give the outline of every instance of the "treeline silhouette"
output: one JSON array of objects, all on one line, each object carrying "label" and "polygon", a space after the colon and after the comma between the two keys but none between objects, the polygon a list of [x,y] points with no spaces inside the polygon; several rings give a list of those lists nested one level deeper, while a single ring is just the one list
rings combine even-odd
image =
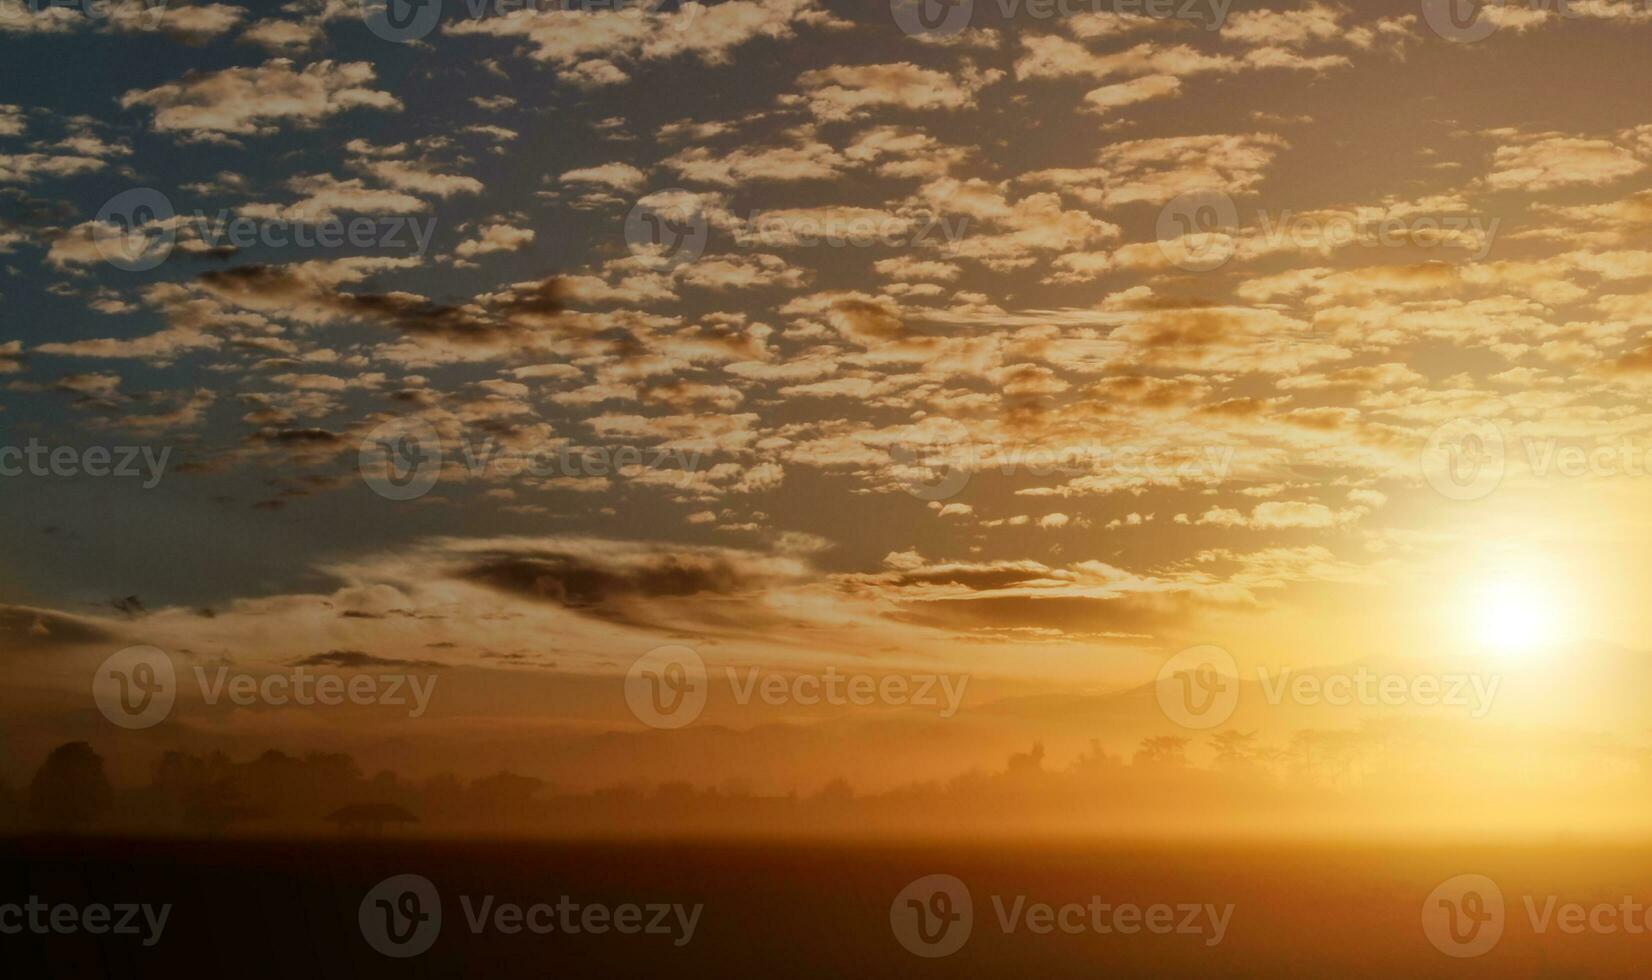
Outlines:
[{"label": "treeline silhouette", "polygon": [[[450,773],[412,780],[386,770],[368,777],[348,754],[267,752],[247,761],[172,751],[157,759],[147,786],[112,787],[99,754],[85,741],[55,748],[22,792],[0,784],[0,830],[10,833],[225,835],[411,834],[445,836],[703,835],[968,833],[994,830],[1208,832],[1278,829],[1296,820],[1316,827],[1331,819],[1348,828],[1378,820],[1449,821],[1466,812],[1510,811],[1543,821],[1548,802],[1586,809],[1602,821],[1642,821],[1652,784],[1652,750],[1609,747],[1604,754],[1611,763],[1586,779],[1576,763],[1555,772],[1564,785],[1545,786],[1536,754],[1510,744],[1471,742],[1434,724],[1370,723],[1356,730],[1300,730],[1284,745],[1263,745],[1253,732],[1223,731],[1201,737],[1163,735],[1144,738],[1125,759],[1094,741],[1066,766],[1049,766],[1042,743],[1012,755],[1002,769],[977,769],[943,780],[915,779],[895,790],[861,795],[845,777],[829,778],[814,791],[762,794],[735,780],[707,788],[685,781],[564,792],[537,778],[504,771],[466,781]],[[1189,761],[1195,750],[1207,765]]]}]

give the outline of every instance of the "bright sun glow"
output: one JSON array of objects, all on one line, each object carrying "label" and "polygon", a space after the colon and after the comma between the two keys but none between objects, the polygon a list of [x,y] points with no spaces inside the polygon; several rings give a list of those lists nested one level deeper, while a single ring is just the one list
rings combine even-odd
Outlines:
[{"label": "bright sun glow", "polygon": [[1559,638],[1560,619],[1556,594],[1534,581],[1521,579],[1504,579],[1488,583],[1478,590],[1475,599],[1473,627],[1477,640],[1492,652],[1508,655],[1523,655],[1551,644]]}]

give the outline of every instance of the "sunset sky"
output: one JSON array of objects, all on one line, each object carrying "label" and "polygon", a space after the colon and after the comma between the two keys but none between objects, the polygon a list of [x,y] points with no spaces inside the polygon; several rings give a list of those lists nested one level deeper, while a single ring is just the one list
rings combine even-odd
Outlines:
[{"label": "sunset sky", "polygon": [[[558,739],[637,729],[620,678],[637,658],[666,643],[691,647],[711,668],[969,675],[959,754],[1024,740],[1048,698],[1101,696],[1149,685],[1178,650],[1214,644],[1249,671],[1366,661],[1491,662],[1540,689],[1647,650],[1652,516],[1652,109],[1652,9],[1602,0],[1490,9],[1454,22],[1434,3],[1172,5],[1185,20],[1115,12],[1114,6],[976,0],[940,23],[896,2],[745,0],[617,9],[448,4],[425,37],[387,40],[353,0],[36,10],[5,0],[0,19],[8,70],[0,123],[0,446],[148,447],[159,477],[0,476],[0,647],[7,648],[6,733],[34,762],[54,739],[112,735],[87,694],[96,666],[125,646],[154,645],[178,664],[440,671],[427,717],[201,707],[124,743],[136,757],[162,744],[326,745],[389,753],[403,767],[476,764],[474,745],[531,760]],[[430,491],[403,501],[382,495],[385,434],[429,431],[445,461]],[[738,730],[883,715],[715,704],[706,720]],[[363,219],[369,239],[299,244],[293,232]],[[879,742],[845,739],[845,770],[873,764]],[[124,229],[148,219],[164,253],[133,250]],[[256,236],[238,244],[212,230],[238,217]],[[1642,731],[1633,714],[1598,726]]]}]

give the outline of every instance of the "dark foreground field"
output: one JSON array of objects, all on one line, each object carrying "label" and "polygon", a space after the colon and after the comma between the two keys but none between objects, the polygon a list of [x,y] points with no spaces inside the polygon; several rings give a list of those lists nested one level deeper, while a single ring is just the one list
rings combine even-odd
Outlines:
[{"label": "dark foreground field", "polygon": [[[1652,959],[1652,937],[1641,933],[1645,912],[1596,912],[1571,934],[1553,917],[1540,935],[1525,907],[1611,904],[1652,901],[1652,849],[1571,846],[1434,848],[1246,845],[738,845],[695,843],[212,842],[208,843],[16,841],[0,845],[0,903],[173,905],[160,939],[146,948],[145,936],[23,931],[0,936],[1,975],[12,977],[379,976],[457,977],[1022,976],[1499,976],[1641,976]],[[473,933],[461,895],[476,907],[557,903],[703,906],[690,941],[677,946],[682,933],[628,935],[503,932],[495,919]],[[1005,933],[993,896],[1007,909],[1099,901],[1109,905],[1234,906],[1219,943],[1205,923],[1202,932],[1099,934],[1088,929],[1088,913],[1069,912],[1070,931],[1032,932],[1023,916]],[[1421,925],[1425,901],[1440,882],[1469,872],[1495,880],[1507,904],[1502,938],[1477,958],[1450,958],[1430,944]],[[891,905],[914,878],[951,874],[967,887],[975,912],[967,940],[952,955],[924,959],[903,948],[891,923]],[[370,905],[363,927],[363,899],[384,879],[406,873],[426,877],[440,895],[441,921],[427,952],[398,960],[377,952],[365,935],[377,916],[405,906],[393,887],[383,909]],[[19,921],[0,912],[0,927]]]}]

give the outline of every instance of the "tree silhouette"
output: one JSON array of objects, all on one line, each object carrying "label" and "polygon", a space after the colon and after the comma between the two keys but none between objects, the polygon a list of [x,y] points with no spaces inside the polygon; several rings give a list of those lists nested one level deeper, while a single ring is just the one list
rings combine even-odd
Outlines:
[{"label": "tree silhouette", "polygon": [[51,753],[32,779],[29,788],[30,812],[39,824],[56,831],[76,831],[94,823],[111,807],[112,789],[105,773],[103,759],[85,742],[72,742],[60,746]]},{"label": "tree silhouette", "polygon": [[1218,733],[1210,737],[1210,741],[1216,750],[1216,764],[1218,768],[1230,771],[1236,771],[1245,767],[1250,763],[1255,747],[1256,732],[1243,732],[1230,729]]},{"label": "tree silhouette", "polygon": [[1133,759],[1136,765],[1173,766],[1181,767],[1187,765],[1185,750],[1189,740],[1185,737],[1177,736],[1154,736],[1143,739]]},{"label": "tree silhouette", "polygon": [[1007,777],[1029,777],[1041,775],[1043,771],[1042,767],[1045,751],[1043,744],[1036,741],[1029,753],[1014,753],[1009,757],[1007,773]]}]

